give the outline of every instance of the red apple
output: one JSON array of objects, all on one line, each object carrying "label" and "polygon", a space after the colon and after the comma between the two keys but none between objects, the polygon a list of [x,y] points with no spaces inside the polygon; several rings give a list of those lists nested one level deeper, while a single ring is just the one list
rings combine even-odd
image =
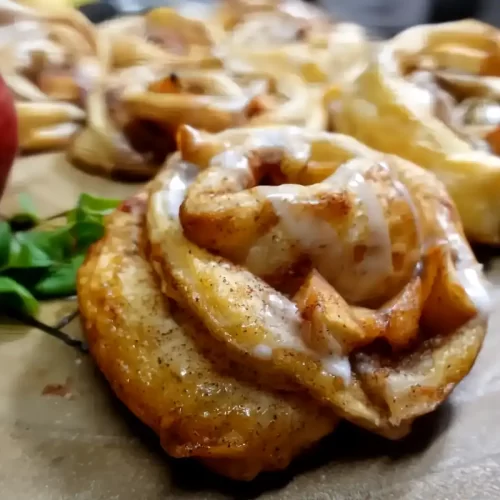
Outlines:
[{"label": "red apple", "polygon": [[13,98],[11,92],[0,75],[0,198],[7,182],[8,176],[16,155],[18,146],[18,139],[17,120]]}]

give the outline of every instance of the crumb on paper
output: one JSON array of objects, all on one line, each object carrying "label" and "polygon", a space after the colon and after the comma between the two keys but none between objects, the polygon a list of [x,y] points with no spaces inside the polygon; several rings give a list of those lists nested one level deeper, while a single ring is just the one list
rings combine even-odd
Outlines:
[{"label": "crumb on paper", "polygon": [[57,396],[62,397],[66,399],[73,399],[75,396],[74,392],[71,389],[71,379],[69,376],[63,384],[47,384],[43,389],[41,394],[45,396]]}]

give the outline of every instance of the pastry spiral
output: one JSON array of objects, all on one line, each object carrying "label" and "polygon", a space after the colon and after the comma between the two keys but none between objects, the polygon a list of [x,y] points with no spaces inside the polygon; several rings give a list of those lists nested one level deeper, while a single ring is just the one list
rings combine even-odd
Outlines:
[{"label": "pastry spiral", "polygon": [[[313,133],[288,127],[232,130],[208,137],[184,126],[179,133],[179,155],[172,159],[152,187],[148,216],[152,256],[161,263],[162,278],[182,306],[194,312],[217,339],[227,343],[229,351],[245,352],[249,359],[263,359],[310,391],[345,418],[390,436],[406,430],[411,420],[438,403],[450,372],[444,370],[434,381],[434,395],[427,386],[425,399],[416,398],[413,406],[400,403],[414,396],[417,384],[391,387],[391,375],[382,376],[388,365],[379,372],[364,369],[379,357],[362,352],[380,338],[396,352],[420,344],[429,328],[450,341],[488,303],[480,269],[463,236],[457,213],[441,185],[429,174],[397,158],[381,156],[348,137]],[[377,404],[371,399],[368,387],[376,382],[383,391]],[[393,368],[398,376],[407,354]],[[265,178],[270,185],[258,185]]]},{"label": "pastry spiral", "polygon": [[497,194],[500,184],[499,140],[500,136],[499,100],[500,36],[497,29],[477,21],[466,20],[457,22],[410,28],[382,46],[371,64],[344,97],[333,113],[334,126],[338,131],[350,134],[371,146],[386,152],[400,155],[434,172],[445,184],[459,210],[467,236],[473,241],[498,245],[500,241],[500,208]]},{"label": "pastry spiral", "polygon": [[[79,274],[78,293],[91,351],[120,397],[141,418],[160,434],[164,448],[175,456],[194,456],[206,460],[204,443],[221,442],[220,428],[242,443],[242,470],[226,471],[209,460],[209,465],[233,477],[250,478],[262,470],[285,467],[292,457],[332,430],[338,417],[390,438],[404,437],[415,418],[436,408],[471,368],[483,341],[489,304],[488,292],[482,271],[464,237],[455,207],[435,175],[403,159],[374,151],[350,137],[287,126],[240,128],[212,134],[183,125],[177,133],[177,151],[143,194],[127,203],[110,220],[105,239],[94,248]],[[246,423],[243,430],[223,408],[213,417],[212,410],[222,404],[217,391],[205,393],[206,401],[198,400],[200,387],[211,383],[212,372],[200,373],[187,368],[170,391],[173,366],[158,368],[152,349],[185,357],[213,359],[210,349],[218,349],[213,370],[228,369],[233,378],[258,390],[259,397],[278,398],[271,403],[280,431],[290,424],[290,401],[299,401],[293,421],[303,432],[291,433],[286,446],[262,421],[246,420],[268,432],[265,451]],[[184,320],[172,327],[177,339],[189,337],[195,345],[187,353],[184,341],[173,339],[159,331],[174,312]],[[207,405],[206,429],[189,413],[203,414],[202,406]],[[220,460],[230,459],[233,453],[216,444]],[[161,295],[170,303],[170,310],[160,309]],[[281,461],[270,451],[279,448]],[[147,396],[141,389],[147,383]],[[310,424],[317,429],[304,430]]]},{"label": "pastry spiral", "polygon": [[16,99],[16,109],[18,117],[19,147],[22,152],[30,152],[65,147],[87,117],[82,107],[83,81],[87,60],[95,58],[96,44],[94,28],[82,14],[72,9],[52,11],[37,10],[9,1],[3,3],[0,9],[0,29],[4,42],[0,44],[1,61],[0,66],[3,77]]}]

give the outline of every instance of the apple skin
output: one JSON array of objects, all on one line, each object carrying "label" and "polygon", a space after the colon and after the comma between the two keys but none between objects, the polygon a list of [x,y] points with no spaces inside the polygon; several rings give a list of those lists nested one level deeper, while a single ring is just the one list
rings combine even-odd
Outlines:
[{"label": "apple skin", "polygon": [[0,199],[4,190],[9,174],[17,153],[18,147],[18,136],[17,119],[13,97],[3,78],[0,75]]}]

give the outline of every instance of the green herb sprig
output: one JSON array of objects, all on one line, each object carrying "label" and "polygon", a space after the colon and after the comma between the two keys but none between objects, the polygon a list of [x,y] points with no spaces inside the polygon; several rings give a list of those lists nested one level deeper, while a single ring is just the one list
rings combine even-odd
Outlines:
[{"label": "green herb sprig", "polygon": [[76,274],[84,259],[89,246],[104,235],[104,217],[113,211],[119,204],[119,200],[99,198],[86,194],[81,194],[76,207],[65,215],[65,224],[53,229],[36,228],[32,230],[26,230],[31,226],[36,225],[39,221],[33,204],[29,198],[23,196],[19,201],[22,212],[8,221],[0,221],[0,311],[7,314],[15,312],[30,315],[36,315],[40,300],[74,295],[76,291]]}]

